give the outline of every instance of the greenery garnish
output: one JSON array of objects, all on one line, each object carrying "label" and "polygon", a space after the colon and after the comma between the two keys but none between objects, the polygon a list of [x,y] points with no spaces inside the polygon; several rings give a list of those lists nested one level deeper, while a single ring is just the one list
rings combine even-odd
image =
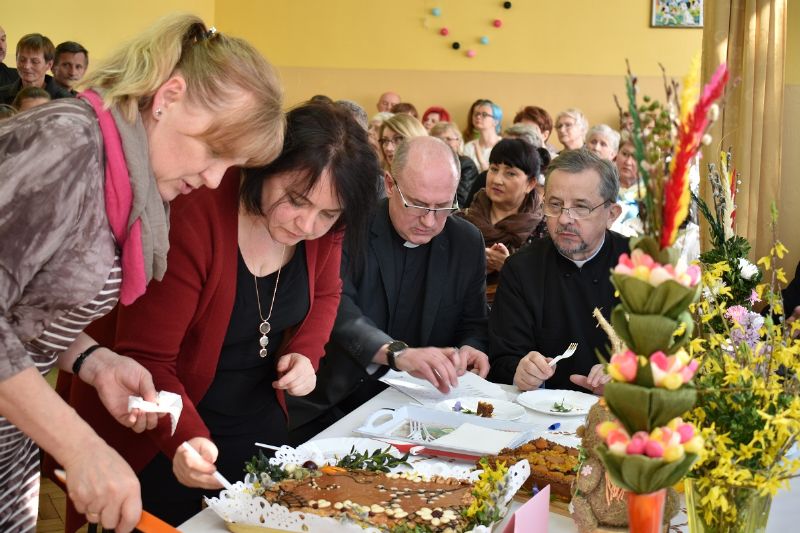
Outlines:
[{"label": "greenery garnish", "polygon": [[565,413],[569,412],[573,410],[573,408],[566,405],[565,404],[565,397],[564,399],[563,397],[561,402],[555,402],[553,405],[552,410],[556,412],[560,412]]},{"label": "greenery garnish", "polygon": [[348,454],[344,456],[337,461],[336,466],[344,468],[384,472],[388,472],[393,468],[403,465],[408,466],[407,460],[410,455],[407,453],[399,458],[392,455],[392,447],[390,446],[383,450],[377,449],[370,453],[369,451],[357,452],[354,445]]}]

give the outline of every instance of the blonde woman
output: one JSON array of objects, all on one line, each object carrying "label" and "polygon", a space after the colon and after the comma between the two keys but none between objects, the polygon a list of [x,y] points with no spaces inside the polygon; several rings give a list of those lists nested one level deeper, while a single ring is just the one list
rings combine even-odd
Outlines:
[{"label": "blonde woman", "polygon": [[39,446],[66,470],[67,491],[76,508],[91,522],[119,532],[131,531],[141,515],[140,487],[133,471],[49,386],[41,375],[57,366],[96,388],[105,408],[122,424],[140,432],[158,423],[153,414],[127,413],[127,399],[132,393],[154,401],[156,392],[149,372],[136,362],[98,345],[81,331],[89,322],[107,313],[118,301],[128,305],[142,295],[149,280],[163,278],[168,246],[168,214],[165,203],[202,186],[217,188],[227,167],[264,165],[279,153],[283,139],[282,93],[273,69],[250,44],[208,28],[194,15],[173,15],[163,19],[128,43],[85,79],[81,99],[62,99],[0,122],[0,169],[6,193],[0,197],[0,312],[0,444],[4,449],[0,461],[0,531],[34,531],[38,506]]},{"label": "blonde woman", "polygon": [[396,114],[382,123],[378,142],[380,147],[385,169],[389,169],[399,144],[405,140],[414,137],[428,136],[428,133],[419,120],[410,115],[402,113]]},{"label": "blonde woman", "polygon": [[580,110],[574,108],[570,108],[561,112],[557,115],[555,127],[559,141],[567,151],[583,147],[585,138],[588,128],[588,122],[585,116]]},{"label": "blonde woman", "polygon": [[458,205],[461,207],[465,206],[471,189],[479,173],[475,164],[471,159],[463,154],[464,142],[460,132],[455,124],[451,122],[438,122],[430,129],[430,135],[439,138],[447,143],[459,157],[461,172],[460,179],[456,194]]}]

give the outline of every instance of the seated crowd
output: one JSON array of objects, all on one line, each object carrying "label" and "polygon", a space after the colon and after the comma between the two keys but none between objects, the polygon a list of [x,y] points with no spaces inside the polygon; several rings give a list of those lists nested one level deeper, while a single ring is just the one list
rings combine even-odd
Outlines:
[{"label": "seated crowd", "polygon": [[[229,479],[240,479],[242,466],[255,452],[255,441],[275,446],[302,443],[386,388],[378,379],[391,369],[426,380],[446,394],[466,371],[528,391],[540,387],[580,390],[600,395],[608,379],[598,356],[608,357],[608,341],[592,313],[597,308],[606,318],[617,301],[608,273],[628,247],[627,235],[635,235],[641,185],[629,133],[602,124],[591,126],[582,112],[571,107],[552,117],[543,107],[523,107],[504,131],[502,108],[490,99],[477,99],[471,106],[463,132],[443,106],[429,106],[418,119],[417,108],[392,91],[381,95],[373,118],[352,101],[317,96],[287,113],[282,151],[247,170],[237,158],[218,187],[175,198],[170,209],[168,268],[132,305],[121,305],[87,329],[99,344],[131,359],[148,371],[156,390],[181,394],[184,412],[173,435],[166,418],[144,433],[134,433],[106,410],[104,397],[76,374],[62,373],[57,390],[137,474],[144,507],[176,526],[201,510],[201,497],[221,487],[212,473],[218,469]],[[14,124],[23,124],[32,106],[71,97],[87,66],[89,52],[75,41],[54,46],[47,37],[32,33],[21,38],[16,46],[17,71],[0,63],[0,101],[9,136]],[[70,508],[68,526],[71,532],[85,521],[86,508]],[[572,342],[578,342],[576,355],[550,367],[549,362]],[[187,440],[200,454],[194,457],[179,446]],[[562,151],[547,142],[554,130]]]}]

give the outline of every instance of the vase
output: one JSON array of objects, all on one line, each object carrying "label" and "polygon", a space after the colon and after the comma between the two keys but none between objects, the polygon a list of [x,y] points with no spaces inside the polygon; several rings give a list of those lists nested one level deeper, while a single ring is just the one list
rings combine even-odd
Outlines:
[{"label": "vase", "polygon": [[765,533],[772,500],[772,495],[761,495],[757,489],[746,487],[727,487],[728,491],[737,511],[736,519],[732,522],[723,522],[710,525],[706,523],[700,501],[703,495],[699,489],[694,479],[689,478],[685,479],[685,494],[689,529],[690,533]]},{"label": "vase", "polygon": [[639,494],[628,492],[627,494],[629,529],[630,533],[661,533],[663,525],[663,517],[666,493],[666,489],[662,489],[651,493]]}]

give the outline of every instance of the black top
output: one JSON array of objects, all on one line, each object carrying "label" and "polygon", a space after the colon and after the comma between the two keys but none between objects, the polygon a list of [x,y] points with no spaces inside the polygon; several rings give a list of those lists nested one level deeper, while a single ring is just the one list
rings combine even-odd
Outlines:
[{"label": "black top", "polygon": [[490,381],[511,384],[519,361],[530,351],[538,351],[546,357],[554,357],[564,351],[571,342],[577,342],[579,346],[574,356],[558,363],[555,375],[545,383],[545,387],[553,389],[569,389],[587,391],[568,380],[571,374],[587,375],[593,365],[599,363],[597,352],[608,358],[609,340],[592,315],[596,306],[608,320],[612,309],[618,303],[610,277],[610,271],[617,264],[620,254],[629,252],[628,239],[614,232],[606,231],[604,244],[598,254],[580,268],[559,253],[550,238],[539,239],[510,257],[501,271],[499,284],[489,319],[490,357],[491,368],[489,376]]},{"label": "black top", "polygon": [[392,247],[396,275],[392,289],[398,296],[395,302],[395,309],[391,316],[387,332],[393,339],[401,340],[410,346],[420,346],[421,340],[420,336],[422,311],[424,298],[424,290],[430,247],[430,243],[415,247],[408,247],[404,245],[405,241],[393,230]]},{"label": "black top", "polygon": [[14,68],[9,67],[3,63],[0,63],[0,87],[10,84],[18,80],[19,78],[17,70]]},{"label": "black top", "polygon": [[[48,75],[45,75],[45,84],[43,88],[51,97],[52,100],[63,98],[74,97],[71,93],[56,82],[55,79]],[[17,80],[0,88],[0,103],[12,104],[17,94],[22,88],[22,83],[20,79]]]},{"label": "black top", "polygon": [[[277,360],[276,353],[282,341],[285,330],[299,324],[308,313],[310,297],[304,244],[301,241],[290,261],[282,268],[270,322],[268,357],[259,357],[260,320],[253,275],[248,269],[240,253],[238,257],[237,288],[229,325],[222,347],[215,377],[206,394],[198,406],[198,411],[213,435],[236,435],[246,433],[269,433],[277,422],[285,426],[285,416],[279,404],[272,384],[277,378],[275,367]],[[257,279],[262,315],[266,318],[272,298],[277,272]]]},{"label": "black top", "polygon": [[[478,169],[473,160],[469,157],[463,156],[459,156],[461,171],[459,183],[456,195],[459,206],[463,208],[468,206],[471,200],[474,195],[471,191],[474,183],[479,176]],[[484,185],[485,183],[485,174],[484,176]]]}]

